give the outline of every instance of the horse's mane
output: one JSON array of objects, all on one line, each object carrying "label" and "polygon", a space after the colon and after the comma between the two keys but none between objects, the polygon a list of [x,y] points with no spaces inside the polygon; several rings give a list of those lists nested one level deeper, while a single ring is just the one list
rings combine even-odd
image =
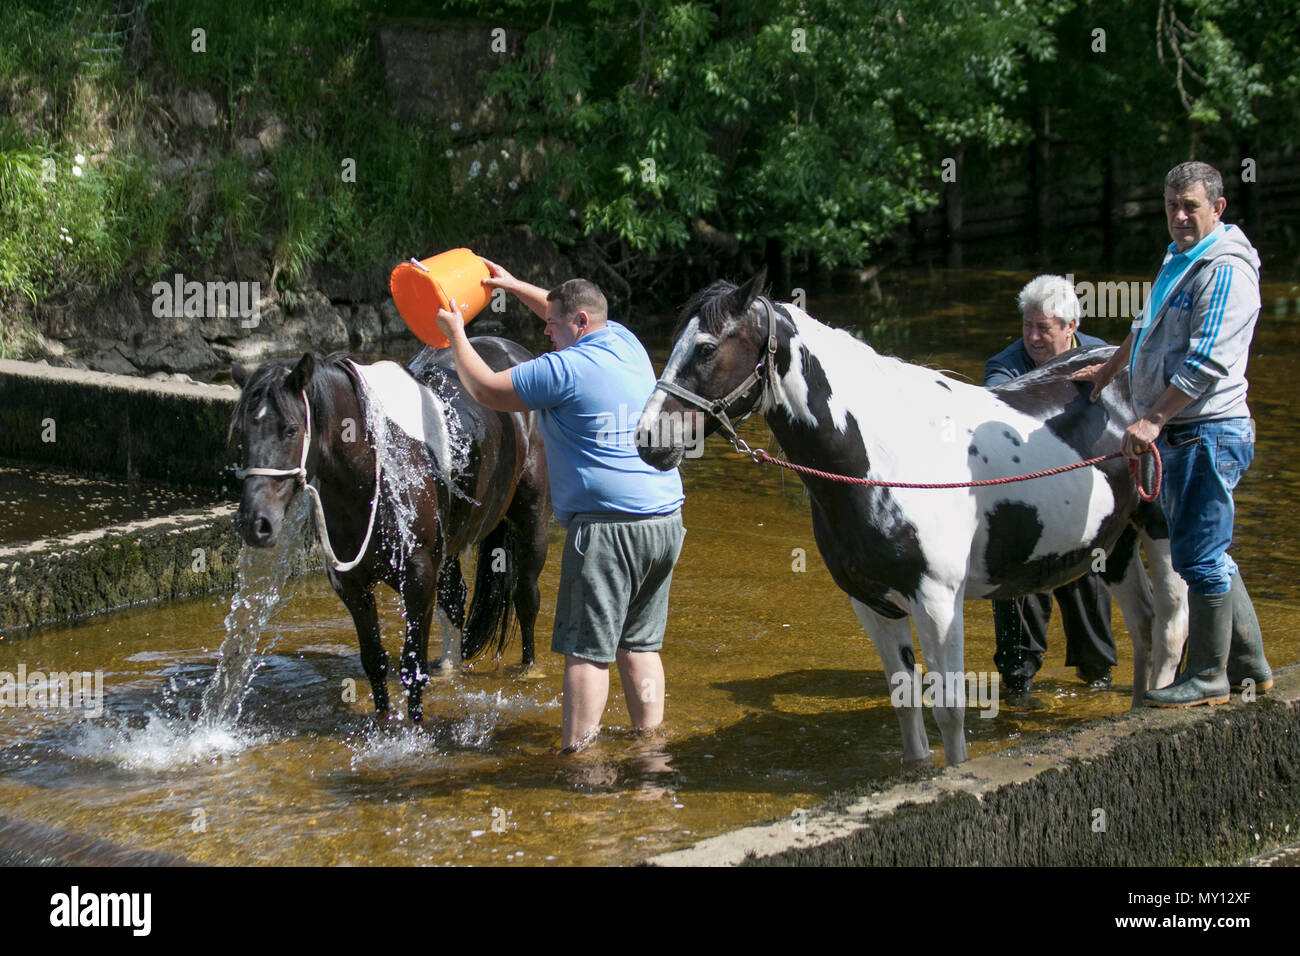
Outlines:
[{"label": "horse's mane", "polygon": [[[911,369],[922,371],[923,367],[914,365],[896,357],[880,353],[869,344],[846,331],[823,323],[805,310],[790,303],[780,303],[777,308],[800,335],[806,348],[818,341],[825,342],[827,337],[834,336],[836,345],[861,353],[863,359],[876,362],[893,372]],[[738,288],[737,284],[724,279],[718,279],[692,296],[683,309],[673,335],[674,341],[691,318],[698,317],[701,331],[719,335],[728,319],[735,318],[727,301],[729,295]]]},{"label": "horse's mane", "polygon": [[673,339],[677,337],[690,319],[698,315],[701,329],[712,334],[720,332],[727,319],[734,317],[727,306],[727,297],[738,288],[736,284],[724,279],[717,279],[707,287],[695,293],[683,308],[678,324],[673,334]]},{"label": "horse's mane", "polygon": [[[231,417],[227,437],[228,443],[238,434],[246,409],[262,401],[284,421],[300,424],[304,424],[304,411],[298,392],[291,393],[284,383],[299,358],[269,360],[259,365],[249,376]],[[324,356],[314,352],[315,370],[307,385],[309,399],[320,420],[334,419],[334,393],[329,387],[329,376],[323,373],[338,371],[345,375],[362,402],[364,390],[358,387],[356,374],[345,353],[337,352]]]}]

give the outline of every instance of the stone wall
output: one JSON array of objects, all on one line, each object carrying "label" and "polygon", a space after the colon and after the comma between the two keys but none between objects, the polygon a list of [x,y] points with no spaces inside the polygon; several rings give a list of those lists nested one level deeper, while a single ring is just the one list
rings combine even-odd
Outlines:
[{"label": "stone wall", "polygon": [[35,363],[0,361],[0,458],[62,467],[82,472],[205,488],[232,495],[237,487],[227,468],[235,463],[235,449],[227,444],[226,433],[238,394],[235,388],[143,379],[130,376],[56,368]]},{"label": "stone wall", "polygon": [[[11,307],[29,313],[37,335],[33,357],[71,368],[133,375],[161,372],[211,378],[224,373],[232,361],[251,363],[304,351],[385,351],[393,355],[414,354],[421,346],[406,328],[389,294],[388,277],[397,262],[379,263],[359,273],[345,273],[321,261],[289,287],[274,265],[277,236],[265,235],[259,245],[235,248],[223,241],[207,257],[176,251],[183,264],[167,270],[159,282],[243,283],[247,294],[256,282],[259,306],[256,318],[217,309],[187,316],[175,301],[162,308],[142,263],[112,288],[77,288],[34,306],[21,299]],[[462,190],[481,167],[506,198],[506,184],[530,176],[529,158],[502,128],[506,113],[498,101],[485,95],[484,76],[521,50],[522,34],[515,29],[496,36],[494,23],[413,21],[386,23],[372,37],[392,101],[408,120],[444,126],[456,147],[447,190]],[[235,122],[209,91],[170,87],[164,81],[131,127],[112,133],[138,143],[156,182],[180,186],[188,199],[183,218],[192,235],[203,235],[214,208],[214,169],[232,159],[249,168],[258,190],[274,184],[271,160],[277,151],[298,148],[318,135],[312,125],[268,113]],[[548,288],[576,274],[557,246],[523,226],[485,235],[479,223],[463,223],[450,247],[465,246],[502,264],[519,277]],[[542,342],[540,323],[511,297],[505,312],[480,317],[481,334],[500,334],[534,344]],[[230,144],[222,131],[238,125],[245,134]],[[424,259],[444,249],[413,249],[408,253]]]},{"label": "stone wall", "polygon": [[1276,687],[1267,695],[1246,704],[1235,694],[1231,706],[1178,711],[1143,709],[1033,741],[941,771],[917,771],[877,787],[835,797],[825,807],[810,811],[798,831],[790,818],[729,833],[649,861],[663,865],[863,866],[1169,866],[1234,863],[1283,842],[1293,842],[1300,831],[1300,667],[1278,672]]},{"label": "stone wall", "polygon": [[0,633],[6,636],[36,626],[75,621],[109,610],[152,601],[186,596],[235,587],[238,555],[241,543],[233,525],[234,504],[203,511],[185,512],[71,535],[0,547]]},{"label": "stone wall", "polygon": [[[91,531],[0,547],[0,637],[20,636],[33,627],[65,624],[118,608],[236,588],[241,539],[234,526],[235,504],[116,525]],[[293,574],[324,568],[320,548],[314,545],[293,555]]]}]

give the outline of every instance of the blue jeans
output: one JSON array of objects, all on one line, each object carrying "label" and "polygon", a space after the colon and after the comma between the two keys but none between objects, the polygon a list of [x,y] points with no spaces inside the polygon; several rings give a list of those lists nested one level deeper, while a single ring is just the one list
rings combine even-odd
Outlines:
[{"label": "blue jeans", "polygon": [[[1187,583],[1191,593],[1203,595],[1225,594],[1230,588],[1230,579],[1239,569],[1227,552],[1231,543],[1235,510],[1232,492],[1253,460],[1254,428],[1252,420],[1246,417],[1187,424],[1173,424],[1166,427],[1157,441],[1165,469],[1160,498],[1169,526],[1173,567]],[[1173,448],[1197,436],[1201,440],[1180,448]]]}]

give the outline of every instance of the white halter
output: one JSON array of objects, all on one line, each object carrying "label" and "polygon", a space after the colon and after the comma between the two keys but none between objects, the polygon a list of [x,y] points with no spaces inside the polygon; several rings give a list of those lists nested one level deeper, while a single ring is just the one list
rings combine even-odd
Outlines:
[{"label": "white halter", "polygon": [[308,482],[306,466],[311,437],[311,422],[310,405],[304,388],[302,394],[305,410],[305,425],[300,463],[296,469],[247,468],[235,469],[235,476],[240,479],[251,476],[261,476],[277,478],[292,478],[305,488],[312,502],[314,518],[322,550],[331,568],[337,572],[345,572],[353,569],[367,552],[372,534],[378,506],[381,474],[381,466],[378,453],[375,462],[375,486],[366,533],[357,556],[351,561],[343,562],[338,559],[333,550],[329,538],[320,497],[316,488]]}]

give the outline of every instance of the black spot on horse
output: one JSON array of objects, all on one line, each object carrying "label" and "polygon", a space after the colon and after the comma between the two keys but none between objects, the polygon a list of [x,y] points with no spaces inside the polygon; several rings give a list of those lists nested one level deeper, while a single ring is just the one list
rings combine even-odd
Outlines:
[{"label": "black spot on horse", "polygon": [[1016,456],[1012,456],[1012,459],[1013,463],[1017,463],[1017,464],[1021,462],[1021,458],[1017,455]]},{"label": "black spot on horse", "polygon": [[1103,521],[1096,537],[1080,547],[1061,553],[1031,558],[1042,536],[1044,525],[1037,509],[1024,503],[1004,501],[999,503],[988,514],[988,540],[985,557],[989,581],[997,587],[989,596],[995,598],[1014,597],[1027,592],[1041,592],[1051,590],[1089,571],[1096,546],[1106,548],[1109,542],[1117,542],[1129,521],[1121,514],[1113,514]]},{"label": "black spot on horse", "polygon": [[1012,445],[1019,448],[1021,442],[1014,434],[1009,431],[1004,431],[1002,436],[1011,441]]},{"label": "black spot on horse", "polygon": [[940,380],[936,382],[939,386],[951,392],[951,388],[945,381]]},{"label": "black spot on horse", "polygon": [[994,581],[1010,580],[1011,576],[1028,561],[1043,533],[1044,525],[1035,507],[1022,503],[1004,501],[998,503],[987,516],[988,540],[985,557],[990,579]]},{"label": "black spot on horse", "polygon": [[905,667],[910,671],[915,671],[915,661],[913,647],[906,646],[900,649],[900,656]]},{"label": "black spot on horse", "polygon": [[1135,554],[1138,540],[1136,528],[1130,524],[1125,529],[1107,559],[1102,569],[1102,578],[1108,584],[1116,584],[1122,579]]},{"label": "black spot on horse", "polygon": [[973,444],[968,447],[968,455],[979,455],[978,447]]},{"label": "black spot on horse", "polygon": [[[814,534],[833,579],[840,588],[885,618],[898,619],[907,613],[886,596],[893,592],[910,597],[916,595],[927,567],[917,528],[901,509],[889,489],[847,485],[814,478],[804,480],[811,491]],[[836,428],[829,407],[830,385],[819,360],[802,347],[799,360],[808,389],[808,407],[818,424],[814,425],[782,415],[769,419],[778,440],[794,460],[816,461],[819,469],[840,474],[865,475],[870,467],[864,440],[856,416],[847,414],[843,431]],[[853,535],[844,534],[846,528],[858,529]]]},{"label": "black spot on horse", "polygon": [[1166,540],[1170,537],[1166,517],[1158,500],[1151,502],[1145,502],[1139,501],[1134,513],[1134,520],[1153,540]]}]

